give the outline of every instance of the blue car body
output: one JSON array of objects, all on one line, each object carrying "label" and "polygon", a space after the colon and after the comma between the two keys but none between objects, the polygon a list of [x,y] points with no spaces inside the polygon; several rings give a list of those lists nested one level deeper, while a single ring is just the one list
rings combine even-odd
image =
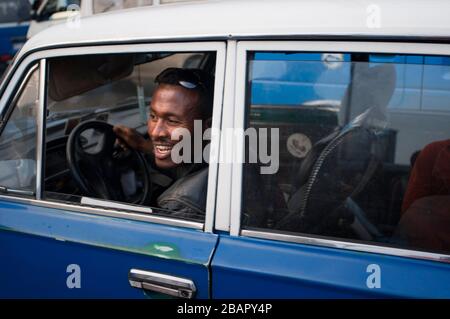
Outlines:
[{"label": "blue car body", "polygon": [[[242,203],[246,190],[242,185],[243,165],[221,163],[209,168],[210,180],[215,183],[208,187],[208,201],[204,223],[180,218],[137,213],[131,209],[119,209],[112,200],[103,206],[57,201],[46,194],[43,187],[32,194],[18,191],[8,193],[7,187],[0,187],[0,298],[166,298],[176,287],[148,289],[130,281],[131,270],[136,269],[189,280],[195,283],[195,297],[201,299],[262,298],[450,298],[450,254],[394,245],[389,242],[374,242],[302,232],[294,233],[248,226],[244,222]],[[350,37],[346,40],[349,47],[327,56],[313,51],[303,52],[305,39],[265,38],[264,24],[272,18],[282,24],[284,16],[277,17],[269,10],[261,10],[267,16],[260,27],[263,31],[254,38],[247,32],[229,37],[228,29],[210,39],[197,36],[206,28],[200,18],[185,17],[182,10],[174,7],[175,15],[167,8],[148,9],[142,12],[130,10],[125,15],[129,23],[118,26],[117,20],[123,16],[111,14],[81,21],[82,28],[73,28],[74,42],[62,32],[70,27],[61,25],[55,34],[49,29],[36,36],[15,63],[1,87],[2,117],[0,134],[14,134],[15,126],[8,131],[7,122],[11,103],[34,71],[46,90],[53,60],[92,55],[156,54],[160,58],[172,54],[215,52],[216,89],[220,88],[214,111],[221,114],[211,120],[221,128],[242,128],[246,119],[258,120],[263,127],[273,123],[306,125],[319,123],[325,131],[338,125],[339,106],[351,79],[351,52],[356,48],[362,52],[374,52],[365,63],[395,63],[396,80],[393,96],[387,109],[401,111],[424,122],[429,115],[431,125],[447,127],[449,107],[443,102],[450,100],[449,57],[440,44],[418,42],[416,47],[410,47],[412,54],[385,54],[383,50],[391,48],[389,33],[386,42],[379,44],[379,39],[363,44]],[[62,153],[66,157],[67,131],[69,126],[79,123],[82,115],[73,115],[73,121],[55,116],[55,126],[51,126],[45,103],[47,91],[39,87],[41,120],[36,126],[20,123],[43,135],[37,147],[42,152],[36,161],[44,171],[45,148],[51,149],[50,135],[64,130]],[[179,17],[184,26],[194,24],[192,32],[176,38],[170,29],[164,39],[165,28],[148,30],[158,33],[142,38],[142,32],[129,39],[123,35],[138,31],[133,23],[163,21],[165,9],[171,17]],[[2,47],[10,55],[26,30],[26,25],[17,26],[9,32],[0,28],[0,35],[10,40]],[[213,18],[221,19],[224,7],[235,16],[235,3],[215,1],[205,6],[220,7]],[[256,1],[249,1],[240,19],[245,23],[255,10]],[[111,31],[111,39],[91,40],[90,36],[96,32],[103,36]],[[251,94],[250,104],[255,107],[245,114],[247,92]],[[300,1],[285,1],[302,14]],[[278,64],[291,63],[289,72],[279,72]],[[250,79],[248,69],[253,72],[252,89],[247,91],[246,81]],[[324,45],[320,37],[315,41],[307,41],[309,46]],[[393,168],[394,153],[384,164],[389,168]],[[405,169],[406,155],[395,169]],[[292,33],[302,34],[304,25],[300,25]],[[34,184],[45,185],[45,174]],[[433,111],[425,116],[421,113],[427,106]],[[289,157],[292,162],[296,159],[286,151],[280,155]],[[106,112],[105,104],[92,112]],[[290,23],[302,23],[294,15]],[[295,110],[303,107],[306,111],[298,115]],[[307,108],[317,102],[322,108]],[[136,113],[127,113],[128,119],[140,114]],[[222,25],[228,28],[229,20],[223,20]],[[247,68],[247,61],[253,62],[253,68]],[[206,13],[198,5],[199,15]],[[328,52],[325,47],[316,52]],[[328,14],[324,9],[317,14]]]},{"label": "blue car body", "polygon": [[[173,273],[192,279],[196,285],[198,298],[209,298],[209,267],[218,236],[198,231],[143,222],[88,215],[27,205],[3,202],[0,207],[0,260],[7,261],[2,263],[0,275],[0,298],[138,298],[146,296],[141,291],[130,287],[128,280],[128,273],[132,264],[137,268],[146,269],[150,268],[161,273]],[[81,289],[67,289],[67,279],[71,272],[69,265],[78,264],[82,273]],[[20,284],[13,273],[26,277],[27,288]],[[146,297],[160,297],[150,295]]]},{"label": "blue car body", "polygon": [[[221,299],[238,298],[322,298],[449,298],[450,279],[448,275],[450,266],[445,263],[350,251],[332,248],[277,242],[263,239],[231,237],[225,234],[206,234],[200,231],[100,216],[94,216],[2,201],[0,208],[0,259],[3,260],[0,275],[0,298],[162,298],[159,294],[147,293],[131,288],[127,279],[130,266],[164,273],[173,274],[192,279],[197,287],[197,298],[217,298]],[[67,283],[73,263],[80,267],[82,279],[80,289],[67,289]],[[373,269],[370,265],[383,269],[380,289],[367,290],[367,281]]]},{"label": "blue car body", "polygon": [[8,56],[13,57],[26,41],[26,36],[29,26],[29,22],[23,22],[21,23],[16,23],[0,24],[0,48],[1,56]]}]

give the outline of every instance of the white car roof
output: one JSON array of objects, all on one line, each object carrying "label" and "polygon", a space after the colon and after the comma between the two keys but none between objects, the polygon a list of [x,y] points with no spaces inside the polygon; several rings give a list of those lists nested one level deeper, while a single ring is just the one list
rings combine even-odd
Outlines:
[{"label": "white car roof", "polygon": [[323,0],[217,0],[193,3],[183,3],[131,9],[82,18],[79,25],[73,21],[49,28],[36,35],[26,43],[20,54],[39,48],[58,45],[72,45],[88,43],[105,43],[127,41],[218,38],[257,36],[353,36],[370,37],[374,36],[387,37],[432,37],[445,38],[450,36],[450,1],[444,0]]}]

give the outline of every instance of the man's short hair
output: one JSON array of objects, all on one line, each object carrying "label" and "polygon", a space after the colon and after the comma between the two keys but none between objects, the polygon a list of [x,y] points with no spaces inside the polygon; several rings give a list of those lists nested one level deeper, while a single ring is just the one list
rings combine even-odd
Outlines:
[{"label": "man's short hair", "polygon": [[209,119],[212,115],[214,88],[214,77],[202,70],[198,69],[187,69],[170,67],[164,70],[155,78],[155,83],[162,84],[177,85],[189,90],[195,90],[199,95],[199,105],[203,119]]}]

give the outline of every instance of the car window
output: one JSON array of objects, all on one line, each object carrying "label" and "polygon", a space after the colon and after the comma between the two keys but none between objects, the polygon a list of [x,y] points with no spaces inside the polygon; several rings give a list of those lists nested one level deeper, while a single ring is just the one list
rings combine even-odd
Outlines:
[{"label": "car window", "polygon": [[355,241],[397,247],[444,253],[450,253],[450,125],[450,68],[448,57],[389,54],[352,53],[250,52],[247,64],[246,129],[257,131],[257,139],[251,134],[246,135],[246,162],[244,166],[242,226],[246,229],[256,229]]},{"label": "car window", "polygon": [[[35,191],[36,181],[36,116],[38,108],[39,73],[39,69],[35,68],[26,79],[15,103],[12,107],[12,112],[6,124],[1,133],[0,140],[0,187],[9,189],[5,192],[13,193],[21,190],[31,192],[22,194],[31,194]],[[21,194],[20,191],[14,194]]]},{"label": "car window", "polygon": [[[203,120],[197,110],[203,92],[213,94],[215,52],[172,53],[160,52],[133,54],[118,54],[62,57],[49,60],[49,73],[47,95],[47,118],[45,172],[45,195],[47,199],[84,205],[131,210],[203,222],[205,213],[208,164],[202,157],[199,161],[171,162],[172,154],[171,150],[175,148],[171,134],[175,128],[187,128],[192,132],[194,120]],[[177,80],[170,84],[154,81],[165,69],[198,74],[199,79],[208,79],[208,89],[203,90],[203,80]],[[170,95],[177,89],[190,96],[185,97],[188,104],[169,101],[152,103],[156,87]],[[131,139],[116,134],[111,130],[114,126],[134,132]],[[158,132],[158,139],[148,133],[150,126]],[[202,106],[212,110],[212,98]],[[79,129],[85,125],[87,129]],[[139,145],[135,141],[143,141]]]}]

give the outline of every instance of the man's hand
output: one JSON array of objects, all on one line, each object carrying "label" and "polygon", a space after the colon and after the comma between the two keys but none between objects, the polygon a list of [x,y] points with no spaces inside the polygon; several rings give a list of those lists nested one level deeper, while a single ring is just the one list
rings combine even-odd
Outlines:
[{"label": "man's hand", "polygon": [[121,147],[125,149],[128,147],[137,151],[145,153],[151,153],[152,149],[152,144],[151,140],[147,140],[135,130],[122,125],[117,125],[112,128],[114,132],[119,138],[118,143]]}]

